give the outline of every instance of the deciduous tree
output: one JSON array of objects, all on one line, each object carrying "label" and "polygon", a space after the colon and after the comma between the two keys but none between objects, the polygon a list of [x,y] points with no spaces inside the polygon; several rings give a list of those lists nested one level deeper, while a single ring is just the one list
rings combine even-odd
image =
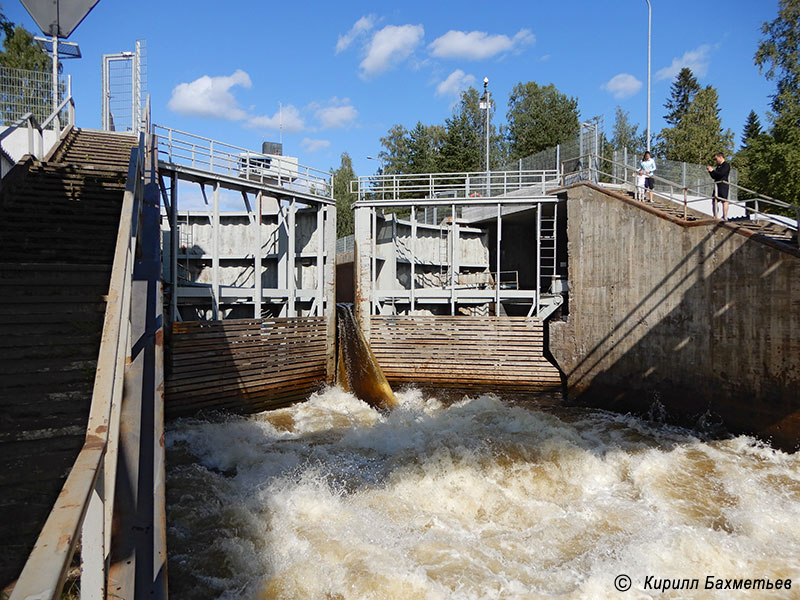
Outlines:
[{"label": "deciduous tree", "polygon": [[577,133],[579,115],[577,98],[564,95],[552,84],[541,86],[534,82],[518,83],[510,94],[507,116],[507,136],[510,159],[522,158],[571,139]]},{"label": "deciduous tree", "polygon": [[334,180],[334,197],[336,201],[337,217],[337,238],[352,234],[354,230],[354,218],[352,206],[357,199],[357,195],[350,192],[350,182],[356,178],[352,164],[352,160],[350,156],[347,152],[342,152],[340,166],[336,169],[332,171]]}]

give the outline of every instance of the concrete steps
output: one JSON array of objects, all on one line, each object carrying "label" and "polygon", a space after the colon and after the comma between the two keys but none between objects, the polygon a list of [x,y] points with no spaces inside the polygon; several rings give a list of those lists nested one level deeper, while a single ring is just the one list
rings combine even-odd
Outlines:
[{"label": "concrete steps", "polygon": [[[797,232],[787,227],[764,220],[753,220],[744,217],[731,219],[728,223],[744,228],[756,234],[777,242],[797,247]],[[683,219],[683,206],[672,201],[654,194],[652,203],[646,202],[642,203],[676,218]],[[688,207],[687,212],[687,220],[691,221],[702,220],[708,220],[712,217]],[[620,192],[632,198],[633,194],[626,192]]]},{"label": "concrete steps", "polygon": [[0,552],[0,590],[17,576],[83,442],[93,386],[112,264],[133,136],[72,130],[48,162],[33,162],[0,192],[0,484],[4,491],[0,496],[0,537],[6,541]]}]

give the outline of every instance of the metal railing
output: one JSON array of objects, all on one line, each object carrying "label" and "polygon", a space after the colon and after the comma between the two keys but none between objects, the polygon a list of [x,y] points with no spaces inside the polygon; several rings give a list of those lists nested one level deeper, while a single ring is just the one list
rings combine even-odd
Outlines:
[{"label": "metal railing", "polygon": [[369,196],[377,200],[394,200],[418,198],[440,199],[465,198],[502,197],[523,190],[530,190],[538,194],[545,194],[559,185],[559,175],[556,169],[522,170],[478,172],[407,174],[396,174],[363,176],[350,182],[350,192],[359,194],[359,201]]},{"label": "metal railing", "polygon": [[331,173],[300,164],[295,159],[259,153],[233,145],[155,124],[154,132],[158,137],[158,156],[160,161],[197,170],[235,178],[242,178],[264,184],[287,188],[292,191],[333,199],[333,178]]},{"label": "metal railing", "polygon": [[[800,248],[800,206],[769,197],[734,183],[729,183],[729,188],[748,194],[749,198],[736,200],[731,199],[725,200],[731,205],[743,208],[747,217],[754,216],[784,226],[797,232],[797,244]],[[592,154],[578,157],[579,161],[587,166],[576,171],[561,174],[565,182],[572,176],[578,176],[584,180],[597,182],[602,175],[616,182],[631,184],[627,173],[634,179],[637,169],[601,156]],[[683,205],[683,220],[689,220],[688,207],[694,203],[711,201],[716,215],[716,203],[723,200],[716,198],[716,186],[712,186],[714,190],[710,195],[706,190],[708,184],[702,184],[698,187],[685,185],[654,175],[653,178],[660,187],[658,195]],[[762,210],[762,206],[780,209],[795,214],[794,223],[789,219],[779,219],[775,213]],[[614,167],[623,169],[622,177],[608,171],[614,171]],[[605,170],[598,165],[608,165],[613,168]]]},{"label": "metal railing", "polygon": [[117,465],[123,384],[126,365],[131,356],[130,321],[133,270],[140,230],[139,225],[144,193],[145,136],[142,132],[138,147],[132,150],[115,249],[106,309],[85,441],[37,540],[11,595],[11,600],[59,598],[80,535],[81,539],[81,598],[104,598],[110,547]]},{"label": "metal railing", "polygon": [[[38,71],[0,66],[0,118],[3,124],[9,124],[16,121],[28,112],[33,113],[36,120],[40,122],[46,119],[53,109],[53,83],[51,71]],[[58,93],[60,98],[67,85],[64,77],[58,77]]]},{"label": "metal railing", "polygon": [[65,98],[53,112],[40,124],[32,112],[28,112],[0,133],[0,143],[18,129],[27,128],[28,136],[28,154],[39,160],[43,159],[49,149],[44,148],[44,132],[50,125],[59,126],[59,116],[66,108],[67,114],[66,123],[63,128],[58,129],[58,135],[54,143],[57,143],[65,131],[75,123],[75,105],[71,90],[71,77],[67,77],[67,93]]}]

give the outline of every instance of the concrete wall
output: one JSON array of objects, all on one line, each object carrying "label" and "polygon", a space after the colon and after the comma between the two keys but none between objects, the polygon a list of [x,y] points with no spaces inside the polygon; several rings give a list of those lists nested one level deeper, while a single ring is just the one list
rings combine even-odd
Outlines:
[{"label": "concrete wall", "polygon": [[793,249],[763,242],[744,234],[737,225],[708,221],[687,226],[652,209],[581,184],[568,190],[569,313],[565,321],[550,324],[550,351],[566,377],[568,399],[621,411],[648,412],[657,399],[666,410],[668,419],[691,425],[721,419],[729,431],[757,433],[784,448],[795,448],[800,440],[800,253]]},{"label": "concrete wall", "polygon": [[[2,140],[2,148],[15,162],[19,161],[24,155],[29,154],[29,136],[27,127],[23,127],[15,130]],[[59,139],[60,132],[49,129],[43,131],[43,137],[40,157],[44,157],[55,145]],[[38,133],[34,133],[35,152],[39,151]],[[5,131],[9,127],[0,127],[0,132]]]}]

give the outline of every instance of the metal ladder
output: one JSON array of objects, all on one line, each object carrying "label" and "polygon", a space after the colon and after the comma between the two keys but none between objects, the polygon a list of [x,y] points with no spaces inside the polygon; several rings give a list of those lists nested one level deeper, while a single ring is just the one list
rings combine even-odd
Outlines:
[{"label": "metal ladder", "polygon": [[542,279],[552,279],[558,275],[557,252],[557,229],[558,207],[558,203],[544,203],[540,205],[541,214],[540,235],[540,275]]}]

